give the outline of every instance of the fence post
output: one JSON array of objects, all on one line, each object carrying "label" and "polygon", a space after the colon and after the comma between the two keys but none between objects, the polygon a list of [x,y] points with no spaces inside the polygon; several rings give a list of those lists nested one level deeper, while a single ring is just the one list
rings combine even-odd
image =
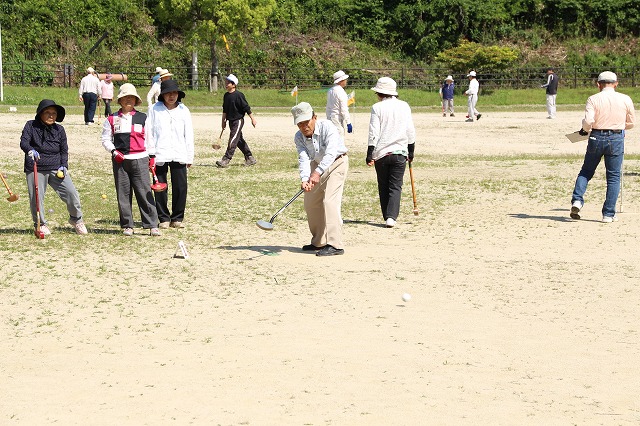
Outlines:
[{"label": "fence post", "polygon": [[21,85],[24,86],[24,73],[25,71],[24,66],[24,62],[22,62],[21,65]]},{"label": "fence post", "polygon": [[574,72],[573,85],[573,89],[576,89],[577,87],[577,67],[578,66],[574,65]]},{"label": "fence post", "polygon": [[404,84],[405,72],[404,65],[401,69],[401,82],[400,87],[404,88]]}]

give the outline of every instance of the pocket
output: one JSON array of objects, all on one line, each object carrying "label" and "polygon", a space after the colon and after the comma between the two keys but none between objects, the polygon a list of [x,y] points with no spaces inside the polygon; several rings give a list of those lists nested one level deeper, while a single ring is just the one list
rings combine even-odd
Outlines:
[{"label": "pocket", "polygon": [[597,151],[599,142],[597,138],[594,136],[589,136],[587,148],[587,152],[591,154],[595,154]]}]

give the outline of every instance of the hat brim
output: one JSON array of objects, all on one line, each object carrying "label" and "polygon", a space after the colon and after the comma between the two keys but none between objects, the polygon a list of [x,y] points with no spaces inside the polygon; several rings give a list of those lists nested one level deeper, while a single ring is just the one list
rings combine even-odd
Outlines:
[{"label": "hat brim", "polygon": [[350,75],[346,74],[334,80],[334,84],[336,84],[344,80],[346,80],[350,77],[348,76]]},{"label": "hat brim", "polygon": [[64,120],[66,113],[65,109],[61,106],[56,104],[51,104],[53,105],[48,105],[41,108],[36,112],[36,114],[35,118],[41,118],[39,117],[43,110],[50,107],[54,107],[55,108],[57,113],[56,122],[61,122]]},{"label": "hat brim", "polygon": [[382,88],[374,87],[370,89],[377,93],[394,96],[398,96],[398,92],[393,90],[389,90]]},{"label": "hat brim", "polygon": [[164,102],[164,95],[168,93],[174,92],[178,92],[178,97],[177,102],[179,102],[186,96],[185,92],[178,90],[168,90],[158,96],[158,101],[165,103]]},{"label": "hat brim", "polygon": [[297,125],[302,122],[311,120],[313,117],[313,112],[309,112],[309,113],[300,114],[300,115],[294,118],[294,124]]}]

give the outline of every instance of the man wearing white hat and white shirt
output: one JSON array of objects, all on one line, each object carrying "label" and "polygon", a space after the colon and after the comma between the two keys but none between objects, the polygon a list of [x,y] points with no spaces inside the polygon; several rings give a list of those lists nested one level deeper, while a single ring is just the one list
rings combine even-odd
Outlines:
[{"label": "man wearing white hat and white shirt", "polygon": [[476,72],[472,70],[467,76],[469,79],[469,88],[465,93],[468,97],[468,113],[466,122],[474,122],[474,116],[478,121],[481,117],[481,115],[476,108],[478,97],[479,87],[479,83],[476,77]]},{"label": "man wearing white hat and white shirt", "polygon": [[397,99],[396,81],[388,77],[381,77],[377,82],[375,87],[371,88],[376,94],[379,101],[372,106],[369,126],[368,147],[366,162],[368,166],[375,166],[381,210],[387,228],[394,227],[399,214],[403,179],[407,161],[411,162],[414,156],[415,140],[416,135],[410,107],[406,102]]},{"label": "man wearing white hat and white shirt", "polygon": [[439,91],[440,96],[442,100],[442,111],[443,117],[446,117],[447,113],[449,113],[451,117],[454,117],[454,90],[455,86],[453,77],[450,75],[448,75],[445,80]]},{"label": "man wearing white hat and white shirt", "polygon": [[169,79],[174,75],[166,69],[162,69],[159,76],[159,80],[154,83],[148,93],[146,98],[149,108],[157,102],[161,92],[161,82]]},{"label": "man wearing white hat and white shirt", "polygon": [[100,81],[95,74],[95,71],[91,66],[86,69],[87,75],[81,79],[79,90],[79,100],[84,103],[84,120],[86,125],[94,124],[94,118],[97,105]]},{"label": "man wearing white hat and white shirt", "polygon": [[341,136],[344,137],[344,127],[346,126],[348,133],[352,133],[353,129],[348,108],[348,96],[344,88],[346,87],[349,76],[344,71],[340,70],[333,74],[334,86],[328,91],[327,95],[326,116],[337,128]]},{"label": "man wearing white hat and white shirt", "polygon": [[347,149],[342,138],[333,124],[327,120],[318,120],[310,104],[303,102],[292,108],[291,112],[294,118],[294,124],[300,129],[295,135],[294,140],[298,154],[299,170],[301,182],[301,188],[305,191],[304,198],[304,207],[307,214],[308,225],[312,235],[311,243],[302,247],[303,251],[316,251],[316,256],[328,256],[344,254],[342,238],[342,221],[340,209],[344,185],[348,170]]},{"label": "man wearing white hat and white shirt", "polygon": [[615,91],[618,84],[616,73],[606,71],[599,74],[597,83],[600,92],[589,97],[587,101],[580,134],[584,136],[589,135],[588,142],[583,164],[576,180],[572,197],[571,218],[580,219],[587,185],[593,176],[600,161],[604,157],[607,185],[605,201],[602,208],[602,222],[609,223],[618,221],[615,209],[620,189],[624,149],[625,130],[633,128],[635,121],[635,111],[633,102],[629,96]]}]

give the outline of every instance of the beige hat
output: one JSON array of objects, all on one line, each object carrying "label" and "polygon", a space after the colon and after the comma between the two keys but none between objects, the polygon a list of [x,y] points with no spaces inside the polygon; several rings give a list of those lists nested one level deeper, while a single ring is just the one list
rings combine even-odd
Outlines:
[{"label": "beige hat", "polygon": [[449,81],[449,80],[453,82],[454,80],[452,76],[450,75],[448,75],[445,80],[445,81]]},{"label": "beige hat", "polygon": [[610,71],[607,71],[600,73],[598,77],[598,82],[613,83],[618,81],[617,79],[617,75],[614,73]]},{"label": "beige hat", "polygon": [[311,120],[313,116],[313,109],[309,103],[305,102],[301,102],[293,107],[291,111],[294,118],[294,124],[296,125],[304,121]]},{"label": "beige hat", "polygon": [[375,87],[371,88],[374,92],[382,94],[392,95],[393,96],[397,96],[398,94],[396,90],[397,85],[395,81],[391,78],[387,77],[382,77],[378,79]]},{"label": "beige hat", "polygon": [[345,71],[340,70],[333,74],[334,84],[336,84],[340,82],[349,78],[349,75],[344,72]]},{"label": "beige hat", "polygon": [[172,72],[171,74],[167,69],[162,69],[160,72],[160,78],[169,77],[173,76]]},{"label": "beige hat", "polygon": [[86,71],[88,72],[86,73],[95,73],[95,72],[94,68],[90,67],[88,67]]},{"label": "beige hat", "polygon": [[239,81],[237,77],[233,74],[229,74],[225,79],[231,82],[235,85],[238,85],[238,81]]},{"label": "beige hat", "polygon": [[474,71],[470,71],[468,75],[467,73],[467,77],[476,77],[476,72]]},{"label": "beige hat", "polygon": [[163,67],[156,67],[155,72],[157,73],[161,73],[163,69],[161,68]]},{"label": "beige hat", "polygon": [[119,99],[123,97],[131,95],[131,96],[135,96],[137,99],[135,106],[141,105],[142,101],[140,97],[137,93],[137,91],[134,85],[130,83],[126,83],[122,85],[121,85],[119,89],[119,93],[118,94],[117,99]]}]

